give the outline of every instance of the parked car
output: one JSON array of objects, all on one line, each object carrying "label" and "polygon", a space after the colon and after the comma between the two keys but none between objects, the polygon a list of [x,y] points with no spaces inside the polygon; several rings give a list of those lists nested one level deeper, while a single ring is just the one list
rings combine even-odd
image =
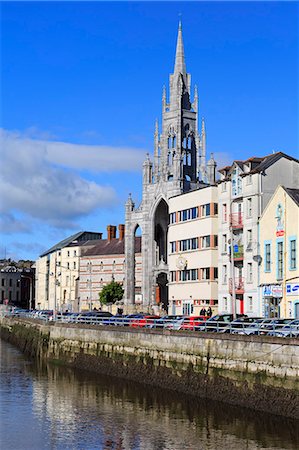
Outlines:
[{"label": "parked car", "polygon": [[283,326],[295,320],[293,319],[273,318],[271,319],[266,319],[260,324],[260,328],[259,329],[258,334],[263,335],[268,335],[270,331],[274,330],[278,331],[283,328]]},{"label": "parked car", "polygon": [[162,317],[161,317],[152,323],[145,326],[148,328],[157,328],[161,329],[162,328],[166,328],[167,325],[173,321],[181,319],[185,317],[186,316],[178,315],[166,315]]},{"label": "parked car", "polygon": [[268,335],[272,336],[283,337],[299,337],[299,319],[296,319],[286,324],[281,328],[276,329],[268,332]]},{"label": "parked car", "polygon": [[[233,319],[233,314],[220,314],[213,316],[207,320],[204,324],[199,326],[198,329],[199,331],[212,332],[216,332],[221,330],[225,328],[229,322],[230,323]],[[246,317],[248,317],[244,314],[237,314],[237,318]]]},{"label": "parked car", "polygon": [[79,314],[76,319],[76,322],[91,324],[101,324],[101,323],[104,318],[110,317],[114,316],[109,312],[105,311],[87,311],[89,312],[84,312]]},{"label": "parked car", "polygon": [[239,331],[249,327],[256,322],[256,321],[262,319],[259,317],[241,317],[236,319],[231,322],[220,331],[223,333],[227,333],[238,334]]},{"label": "parked car", "polygon": [[147,326],[148,325],[154,325],[156,320],[161,318],[157,315],[146,315],[140,318],[137,318],[131,321],[130,326],[136,328],[142,328]]},{"label": "parked car", "polygon": [[136,319],[140,319],[144,317],[144,314],[130,314],[128,315],[120,316],[118,320],[115,320],[115,325],[120,326],[129,326],[133,320],[134,321]]},{"label": "parked car", "polygon": [[200,326],[204,324],[207,319],[207,316],[203,316],[202,315],[198,316],[195,316],[185,317],[183,320],[179,329],[184,330],[198,330]]}]

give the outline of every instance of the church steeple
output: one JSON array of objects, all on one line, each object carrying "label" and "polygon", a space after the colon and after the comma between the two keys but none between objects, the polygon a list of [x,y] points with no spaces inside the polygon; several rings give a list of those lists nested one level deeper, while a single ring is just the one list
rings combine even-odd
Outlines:
[{"label": "church steeple", "polygon": [[184,78],[185,76],[186,78],[186,66],[185,61],[184,50],[182,32],[182,25],[180,20],[179,25],[178,32],[176,49],[175,64],[174,71],[174,75],[182,74]]}]

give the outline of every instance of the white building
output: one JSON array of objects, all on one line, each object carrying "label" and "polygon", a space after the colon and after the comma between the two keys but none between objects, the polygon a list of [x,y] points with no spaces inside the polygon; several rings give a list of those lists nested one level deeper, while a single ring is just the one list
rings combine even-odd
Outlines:
[{"label": "white building", "polygon": [[78,311],[78,290],[79,270],[81,249],[83,244],[94,245],[95,240],[100,240],[103,233],[87,232],[82,231],[77,233],[58,243],[41,255],[36,262],[36,308],[41,309],[61,311],[69,310],[70,311]]},{"label": "white building", "polygon": [[[99,300],[99,294],[105,285],[113,281],[117,282],[123,285],[124,281],[126,265],[125,258],[124,238],[125,234],[125,226],[121,223],[118,227],[119,231],[119,238],[116,237],[116,226],[110,225],[107,226],[107,239],[103,239],[99,241],[92,247],[87,242],[86,248],[82,247],[82,252],[80,260],[79,289],[79,294],[80,310],[90,310],[101,307]],[[141,284],[142,274],[141,243],[141,237],[135,237],[135,290],[135,304],[138,305],[142,304]],[[115,314],[118,308],[112,308]]]},{"label": "white building", "polygon": [[[278,184],[285,184],[292,188],[299,188],[299,161],[281,152],[262,157],[254,157],[244,161],[234,161],[232,165],[219,170],[220,174],[220,181],[218,187],[219,213],[219,242],[218,255],[219,277],[219,312],[233,312],[234,307],[233,296],[233,289],[235,284],[235,292],[236,300],[235,309],[237,313],[243,313],[253,316],[259,316],[263,313],[259,290],[258,265],[260,261],[261,252],[258,233],[258,221],[275,190]],[[233,256],[233,263],[230,257],[230,252]],[[231,241],[233,248],[233,252],[231,252]]]},{"label": "white building", "polygon": [[211,307],[214,314],[218,309],[218,190],[216,186],[208,186],[197,190],[170,198],[169,203],[170,222],[168,230],[168,249],[169,279],[168,286],[169,306],[168,310],[169,314],[186,314],[199,315],[201,309]]}]

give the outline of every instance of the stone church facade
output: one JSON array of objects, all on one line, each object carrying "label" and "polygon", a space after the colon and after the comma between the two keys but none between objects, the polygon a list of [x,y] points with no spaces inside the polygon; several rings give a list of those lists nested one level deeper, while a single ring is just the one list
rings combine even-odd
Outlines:
[{"label": "stone church facade", "polygon": [[209,185],[215,184],[216,164],[212,155],[210,160],[206,164],[206,137],[204,120],[201,121],[201,132],[199,132],[198,105],[198,93],[195,85],[193,100],[191,102],[191,77],[186,70],[181,23],[179,24],[174,71],[169,80],[169,100],[167,100],[166,89],[163,89],[162,102],[162,126],[160,131],[156,121],[154,140],[154,156],[152,161],[148,153],[143,164],[143,187],[141,204],[136,208],[130,194],[125,206],[125,258],[126,262],[125,279],[125,303],[129,307],[134,305],[135,293],[135,256],[134,246],[136,230],[140,227],[142,235],[142,295],[144,310],[158,304],[167,310],[168,300],[168,256],[167,239],[169,220],[169,198]]}]

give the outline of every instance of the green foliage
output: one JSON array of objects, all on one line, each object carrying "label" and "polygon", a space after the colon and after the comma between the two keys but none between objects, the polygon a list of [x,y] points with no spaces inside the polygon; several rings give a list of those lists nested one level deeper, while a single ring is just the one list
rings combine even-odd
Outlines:
[{"label": "green foliage", "polygon": [[124,290],[121,284],[114,281],[110,282],[110,283],[103,287],[102,291],[99,294],[99,299],[101,303],[101,304],[114,303],[119,300],[123,299]]}]

